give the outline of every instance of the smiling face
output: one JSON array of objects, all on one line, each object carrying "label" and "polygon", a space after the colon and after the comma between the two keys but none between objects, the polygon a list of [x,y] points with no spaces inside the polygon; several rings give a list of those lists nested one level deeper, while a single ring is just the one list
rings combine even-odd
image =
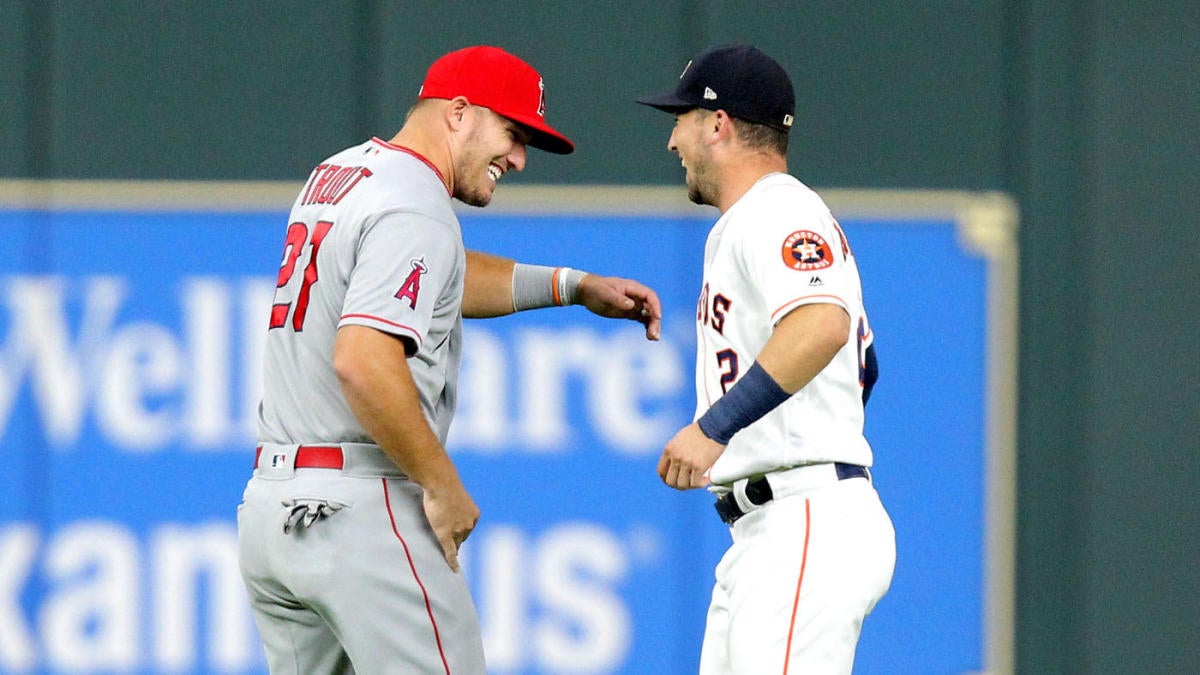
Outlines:
[{"label": "smiling face", "polygon": [[475,117],[454,159],[454,197],[466,204],[473,206],[485,206],[490,202],[498,180],[509,170],[523,171],[526,159],[526,146],[530,137],[522,127],[485,107],[471,106],[469,114]]},{"label": "smiling face", "polygon": [[704,205],[717,205],[718,187],[712,172],[711,151],[709,145],[705,142],[709,126],[707,122],[713,113],[707,110],[696,108],[686,112],[675,114],[675,124],[668,142],[668,149],[678,155],[685,170],[685,182],[688,189],[688,198],[694,203]]}]

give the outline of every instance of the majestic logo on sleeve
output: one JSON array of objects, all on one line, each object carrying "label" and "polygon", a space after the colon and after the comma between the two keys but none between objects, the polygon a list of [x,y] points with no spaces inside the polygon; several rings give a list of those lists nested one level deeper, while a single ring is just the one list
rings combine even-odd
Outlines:
[{"label": "majestic logo on sleeve", "polygon": [[415,309],[417,303],[420,290],[420,277],[427,272],[428,268],[422,257],[418,259],[414,258],[409,261],[412,269],[399,290],[394,297],[403,300],[407,300],[411,309]]},{"label": "majestic logo on sleeve", "polygon": [[791,233],[785,240],[782,247],[782,258],[785,265],[792,269],[799,271],[809,271],[822,269],[832,265],[833,260],[830,247],[822,237],[813,231],[801,230]]}]

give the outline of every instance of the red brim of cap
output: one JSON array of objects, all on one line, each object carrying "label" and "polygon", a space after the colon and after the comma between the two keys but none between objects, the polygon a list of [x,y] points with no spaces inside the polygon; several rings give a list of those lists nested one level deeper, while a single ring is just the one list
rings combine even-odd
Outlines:
[{"label": "red brim of cap", "polygon": [[498,113],[520,125],[528,131],[531,137],[529,146],[548,152],[562,155],[571,154],[575,148],[573,142],[560,133],[549,126],[538,116],[521,116],[510,114]]}]

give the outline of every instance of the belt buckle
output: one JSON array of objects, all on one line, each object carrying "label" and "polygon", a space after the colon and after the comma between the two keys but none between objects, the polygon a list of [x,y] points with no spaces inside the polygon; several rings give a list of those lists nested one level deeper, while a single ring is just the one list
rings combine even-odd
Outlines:
[{"label": "belt buckle", "polygon": [[745,514],[736,503],[733,493],[728,493],[718,498],[714,503],[714,507],[722,521],[728,525],[732,525]]},{"label": "belt buckle", "polygon": [[774,497],[772,489],[766,475],[761,477],[748,481],[745,487],[745,494],[748,501],[755,506],[761,506],[771,501]]},{"label": "belt buckle", "polygon": [[[738,501],[735,487],[734,490],[723,495],[716,500],[714,507],[724,523],[730,526],[753,509],[743,509]],[[744,492],[747,502],[755,507],[761,506],[773,500],[773,491],[766,477],[761,476],[747,481],[744,487]]]},{"label": "belt buckle", "polygon": [[869,468],[859,465],[836,462],[835,469],[839,480],[844,480],[861,477],[871,481],[871,476]]}]

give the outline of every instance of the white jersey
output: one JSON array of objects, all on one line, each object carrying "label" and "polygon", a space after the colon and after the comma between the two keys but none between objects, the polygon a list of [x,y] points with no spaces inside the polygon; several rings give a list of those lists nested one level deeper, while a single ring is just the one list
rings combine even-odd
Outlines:
[{"label": "white jersey", "polygon": [[461,303],[466,263],[461,231],[447,188],[437,170],[419,155],[376,138],[338,153],[315,168],[292,208],[264,352],[263,395],[258,417],[259,443],[310,443],[371,442],[345,400],[331,360],[338,328],[348,325],[368,326],[403,338],[409,351],[408,364],[419,392],[424,416],[444,445],[454,410],[462,331]]},{"label": "white jersey", "polygon": [[864,308],[858,268],[842,230],[820,196],[789,174],[773,173],[761,179],[716,221],[706,241],[702,289],[697,308],[697,419],[751,367],[779,321],[792,310],[804,304],[831,303],[846,309],[851,321],[848,342],[813,380],[768,414],[734,435],[708,475],[715,485],[727,485],[740,478],[809,463],[838,462],[870,466],[873,454],[863,434],[862,355],[873,338]]}]

